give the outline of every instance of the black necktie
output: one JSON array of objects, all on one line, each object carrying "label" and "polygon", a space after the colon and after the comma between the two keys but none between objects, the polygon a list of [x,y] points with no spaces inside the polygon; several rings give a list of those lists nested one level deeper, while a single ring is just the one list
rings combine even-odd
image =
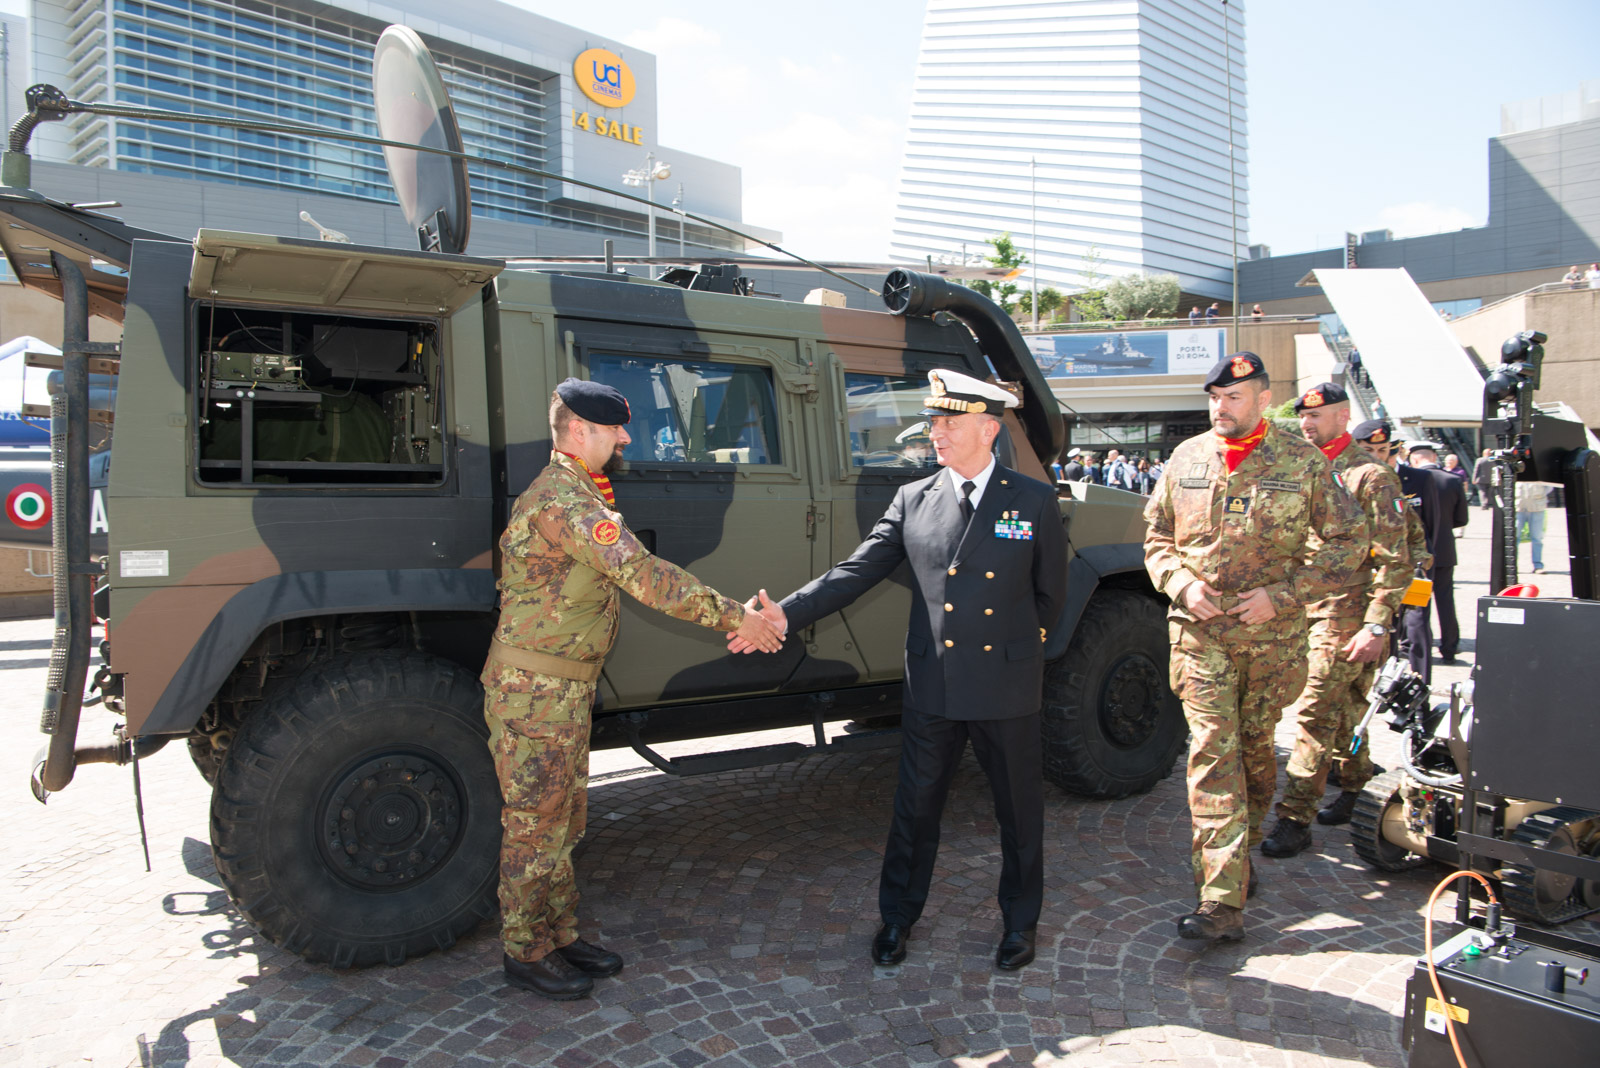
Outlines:
[{"label": "black necktie", "polygon": [[971,494],[976,488],[975,482],[969,480],[962,483],[961,508],[963,519],[967,521],[971,520],[974,510],[971,500]]}]

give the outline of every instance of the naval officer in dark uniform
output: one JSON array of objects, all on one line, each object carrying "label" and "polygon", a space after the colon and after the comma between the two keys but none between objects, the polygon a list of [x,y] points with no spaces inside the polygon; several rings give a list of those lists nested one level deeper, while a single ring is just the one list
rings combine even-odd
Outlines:
[{"label": "naval officer in dark uniform", "polygon": [[1019,406],[1015,397],[999,387],[953,371],[931,371],[926,411],[940,472],[902,487],[886,512],[853,555],[775,606],[761,596],[773,621],[797,630],[845,607],[908,561],[913,573],[913,600],[906,641],[899,776],[878,893],[882,925],[872,945],[872,960],[885,965],[903,961],[910,930],[922,913],[930,888],[945,798],[969,739],[990,783],[1003,850],[998,896],[1005,931],[995,957],[1002,970],[1019,969],[1034,959],[1034,933],[1043,899],[1043,813],[1040,720],[1044,637],[1062,610],[1066,593],[1066,539],[1053,487],[997,464],[991,452],[1004,409]]}]

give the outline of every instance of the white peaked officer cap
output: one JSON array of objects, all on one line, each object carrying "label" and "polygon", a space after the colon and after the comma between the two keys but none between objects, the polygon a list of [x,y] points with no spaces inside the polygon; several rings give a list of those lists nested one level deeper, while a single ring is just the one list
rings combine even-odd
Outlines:
[{"label": "white peaked officer cap", "polygon": [[1015,396],[1000,386],[957,372],[936,369],[928,372],[931,395],[925,397],[923,415],[942,415],[952,413],[985,413],[998,415],[1008,408],[1018,408],[1022,405]]}]

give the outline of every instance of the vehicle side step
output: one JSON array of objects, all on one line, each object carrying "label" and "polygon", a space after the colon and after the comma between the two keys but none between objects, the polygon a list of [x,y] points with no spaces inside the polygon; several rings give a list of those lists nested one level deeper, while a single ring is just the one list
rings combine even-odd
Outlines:
[{"label": "vehicle side step", "polygon": [[898,727],[843,735],[832,741],[826,741],[819,725],[817,732],[819,743],[815,745],[790,742],[673,758],[664,757],[641,740],[637,727],[630,730],[630,748],[661,772],[676,776],[710,774],[797,761],[812,755],[830,752],[854,752],[899,746],[902,732]]},{"label": "vehicle side step", "polygon": [[662,756],[635,738],[631,745],[632,749],[656,768],[668,774],[681,776],[707,774],[796,761],[810,755],[815,747],[796,742],[753,747],[708,754],[669,758]]}]

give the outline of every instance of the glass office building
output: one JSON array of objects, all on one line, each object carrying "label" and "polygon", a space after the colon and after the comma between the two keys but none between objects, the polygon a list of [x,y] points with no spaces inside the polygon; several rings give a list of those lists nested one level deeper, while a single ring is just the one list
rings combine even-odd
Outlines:
[{"label": "glass office building", "polygon": [[1019,249],[1038,264],[1041,283],[1075,290],[1139,271],[1177,274],[1184,292],[1226,300],[1231,290],[1234,230],[1242,242],[1248,233],[1244,28],[1243,0],[1223,6],[1211,0],[929,0],[915,75],[906,147],[898,186],[891,258],[908,264],[988,253],[991,236],[1010,231]]},{"label": "glass office building", "polygon": [[[377,137],[370,78],[373,47],[388,21],[402,21],[422,33],[448,87],[468,153],[595,181],[583,172],[582,143],[562,128],[563,95],[571,97],[572,59],[594,36],[498,3],[474,0],[407,11],[385,10],[381,19],[360,0],[343,7],[302,0],[33,0],[31,16],[35,78],[58,85],[73,99],[284,122]],[[80,115],[35,136],[43,158],[115,170],[394,202],[381,148],[347,142],[199,123],[180,125],[129,118]],[[474,217],[627,236],[644,234],[644,212],[625,202],[498,166],[470,166]],[[717,231],[689,224],[688,243],[741,250],[744,244]],[[705,214],[737,221],[739,206],[725,202],[690,206]],[[517,38],[546,42],[542,55],[505,44]],[[678,240],[676,217],[666,216],[657,232],[668,241]],[[607,164],[604,183],[621,186],[622,167]],[[654,119],[653,83],[641,107]],[[725,194],[727,181],[699,183],[703,195],[714,185]],[[737,169],[705,160],[698,163],[736,173]],[[484,32],[498,26],[501,40]]]}]

